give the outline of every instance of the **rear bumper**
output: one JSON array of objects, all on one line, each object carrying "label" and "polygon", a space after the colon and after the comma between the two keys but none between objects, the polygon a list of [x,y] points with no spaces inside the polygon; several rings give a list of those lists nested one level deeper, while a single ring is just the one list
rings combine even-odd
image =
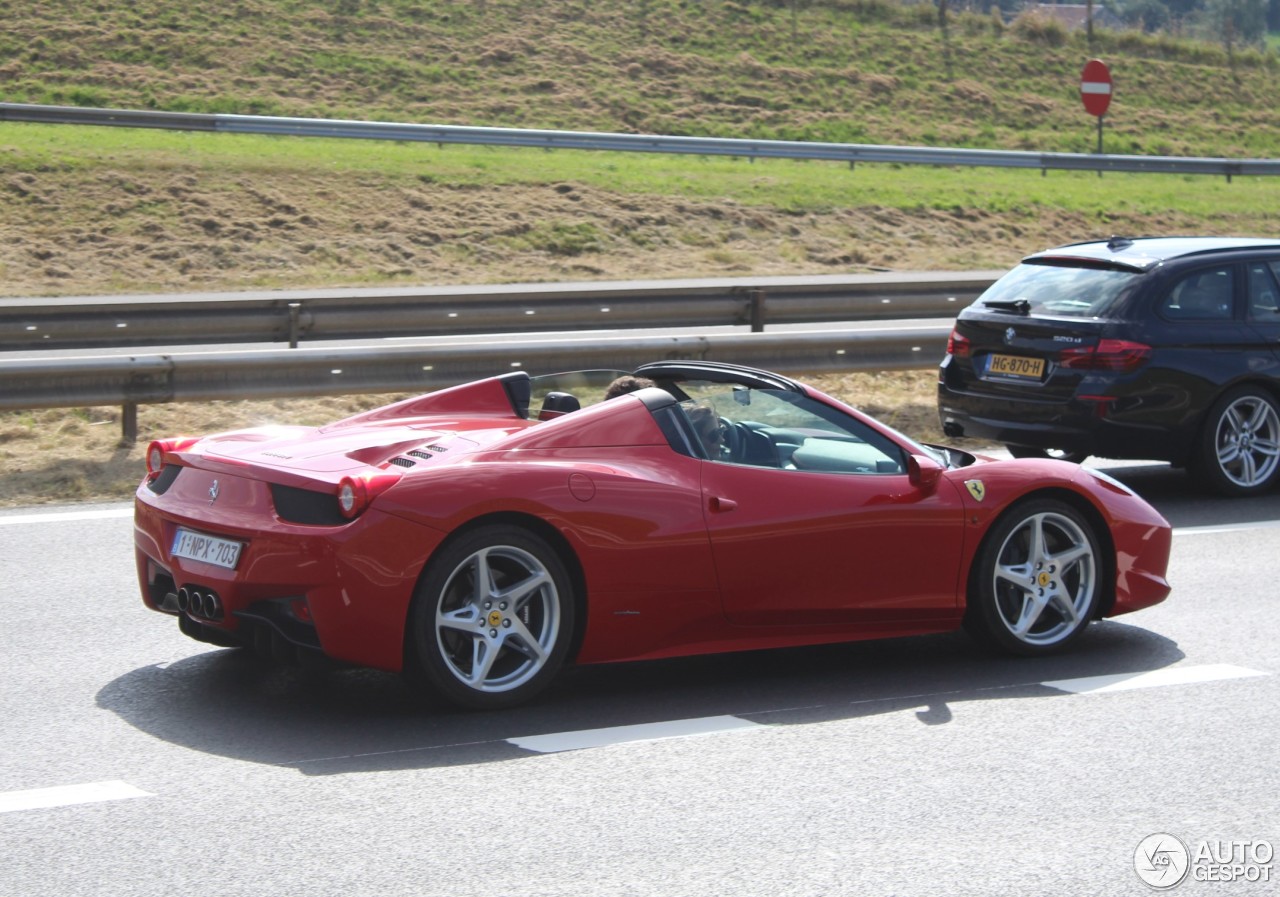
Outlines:
[{"label": "rear bumper", "polygon": [[[215,644],[244,644],[261,648],[265,637],[278,655],[282,646],[305,653],[319,652],[338,662],[396,671],[403,666],[404,626],[416,584],[426,559],[443,538],[440,533],[372,509],[345,527],[284,525],[275,520],[260,529],[218,527],[183,515],[181,508],[162,508],[144,485],[135,503],[135,555],[142,600],[152,610],[184,618],[184,632]],[[178,525],[241,542],[245,544],[235,570],[173,556],[171,550]],[[188,601],[179,603],[178,595],[186,590]]]},{"label": "rear bumper", "polygon": [[969,438],[1041,449],[1060,449],[1105,458],[1162,460],[1184,466],[1189,460],[1192,446],[1186,437],[1165,427],[1117,419],[1107,402],[1072,399],[1061,402],[1034,402],[1004,399],[961,392],[941,383],[938,389],[939,420],[944,433],[951,438]]}]

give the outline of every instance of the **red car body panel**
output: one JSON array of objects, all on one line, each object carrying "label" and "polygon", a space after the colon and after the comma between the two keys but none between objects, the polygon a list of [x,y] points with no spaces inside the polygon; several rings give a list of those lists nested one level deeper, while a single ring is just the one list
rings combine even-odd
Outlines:
[{"label": "red car body panel", "polygon": [[[136,495],[135,548],[143,600],[150,608],[178,615],[173,592],[185,587],[216,593],[226,615],[203,626],[234,635],[245,622],[236,614],[271,601],[303,614],[325,655],[349,663],[399,672],[405,661],[406,627],[416,587],[432,557],[450,537],[482,522],[517,522],[555,539],[582,593],[575,661],[589,663],[917,634],[955,629],[963,617],[971,567],[982,539],[1003,511],[1029,495],[1056,494],[1104,527],[1114,547],[1115,598],[1106,615],[1130,612],[1164,599],[1171,530],[1157,513],[1127,489],[1062,462],[1038,460],[985,463],[943,470],[929,459],[917,459],[931,474],[924,486],[909,474],[855,477],[710,462],[676,452],[644,401],[629,395],[540,423],[519,414],[499,377],[403,401],[323,428],[268,428],[210,437],[166,455],[173,479],[150,474]],[[347,477],[363,478],[377,494],[354,520],[290,521],[280,511],[282,489],[325,498]],[[235,570],[173,555],[178,527],[241,544]],[[877,427],[869,418],[818,393],[808,393],[836,410]]]}]

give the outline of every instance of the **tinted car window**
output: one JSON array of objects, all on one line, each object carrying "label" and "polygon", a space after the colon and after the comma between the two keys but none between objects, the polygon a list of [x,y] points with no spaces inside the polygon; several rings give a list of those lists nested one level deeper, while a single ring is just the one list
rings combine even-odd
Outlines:
[{"label": "tinted car window", "polygon": [[1233,284],[1231,267],[1227,266],[1194,272],[1178,281],[1162,301],[1159,310],[1161,315],[1172,320],[1229,320],[1233,314]]},{"label": "tinted car window", "polygon": [[1029,305],[1029,313],[1033,315],[1076,317],[1097,317],[1109,315],[1127,290],[1141,278],[1140,274],[1130,271],[1068,264],[1022,263],[985,291],[976,302],[977,306],[1019,302],[1025,300]]},{"label": "tinted car window", "polygon": [[1250,264],[1248,273],[1249,287],[1249,315],[1250,319],[1276,320],[1277,311],[1280,310],[1280,290],[1277,286],[1276,269],[1280,267],[1280,262],[1266,263],[1259,262]]}]

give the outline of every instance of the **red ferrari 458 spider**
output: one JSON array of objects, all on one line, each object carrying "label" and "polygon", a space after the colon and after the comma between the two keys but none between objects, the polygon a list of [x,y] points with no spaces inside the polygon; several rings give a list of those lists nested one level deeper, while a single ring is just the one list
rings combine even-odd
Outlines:
[{"label": "red ferrari 458 spider", "polygon": [[177,617],[182,633],[214,645],[248,647],[289,659],[317,658],[405,673],[456,704],[487,709],[511,705],[535,695],[566,665],[901,636],[964,628],[991,647],[1027,656],[1057,650],[1079,637],[1091,621],[1148,607],[1166,598],[1171,529],[1158,513],[1127,487],[1096,471],[1052,459],[990,460],[948,448],[921,445],[798,381],[763,371],[703,361],[663,361],[637,369],[616,398],[604,388],[619,372],[587,372],[536,379],[519,371],[411,398],[319,428],[270,427],[154,442],[136,498],[135,543],[142,598],[148,607]]}]

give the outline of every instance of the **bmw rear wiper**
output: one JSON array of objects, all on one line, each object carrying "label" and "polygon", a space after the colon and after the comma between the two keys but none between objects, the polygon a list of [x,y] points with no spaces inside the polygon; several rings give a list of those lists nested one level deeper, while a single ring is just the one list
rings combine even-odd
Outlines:
[{"label": "bmw rear wiper", "polygon": [[1026,298],[1021,298],[1014,300],[987,300],[982,303],[984,306],[1001,311],[1008,311],[1017,313],[1024,316],[1029,315],[1031,308],[1031,304]]}]

